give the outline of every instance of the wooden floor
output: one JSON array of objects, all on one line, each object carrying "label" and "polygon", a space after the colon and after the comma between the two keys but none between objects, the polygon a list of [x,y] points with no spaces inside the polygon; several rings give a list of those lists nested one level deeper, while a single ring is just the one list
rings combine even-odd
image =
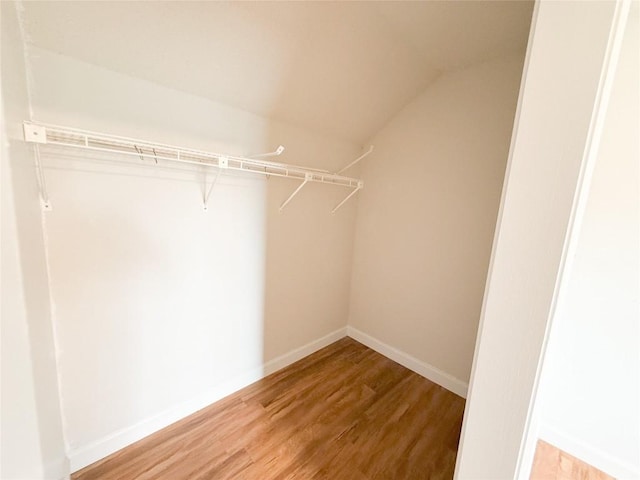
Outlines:
[{"label": "wooden floor", "polygon": [[371,479],[452,479],[464,405],[464,400],[349,338],[345,338],[173,425],[73,474],[74,480],[107,479],[237,479],[241,480],[306,479],[358,480]]},{"label": "wooden floor", "polygon": [[580,460],[553,446],[543,441],[539,440],[537,445],[533,468],[532,467],[531,480],[614,480],[613,478]]}]

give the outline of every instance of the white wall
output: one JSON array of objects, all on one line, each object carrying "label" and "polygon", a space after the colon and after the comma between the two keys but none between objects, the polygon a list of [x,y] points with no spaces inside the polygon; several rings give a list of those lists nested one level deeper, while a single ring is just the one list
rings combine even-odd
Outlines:
[{"label": "white wall", "polygon": [[[2,154],[1,173],[2,187],[0,258],[1,326],[1,402],[0,443],[1,447],[0,478],[39,478],[42,474],[42,461],[39,441],[40,439],[36,411],[34,378],[31,357],[31,349],[24,300],[22,275],[20,263],[17,230],[10,168],[10,157],[23,159],[17,153],[11,154],[9,148],[9,135],[2,129]],[[3,107],[2,118],[3,126],[6,125]],[[3,20],[6,15],[3,8]]]},{"label": "white wall", "polygon": [[375,146],[375,152],[363,162],[362,175],[366,186],[359,198],[349,322],[351,326],[417,360],[425,374],[435,373],[434,378],[463,396],[466,392],[490,252],[517,98],[523,57],[519,55],[482,64],[443,75],[390,121],[371,141]]},{"label": "white wall", "polygon": [[537,3],[528,50],[506,177],[487,284],[455,475],[457,479],[528,478],[530,419],[549,319],[553,313],[556,294],[565,259],[565,244],[575,217],[574,204],[580,193],[582,176],[594,141],[592,122],[598,115],[597,101],[602,91],[602,75],[612,27],[619,4],[615,2],[573,2],[549,1]]},{"label": "white wall", "polygon": [[[266,362],[341,329],[343,335],[347,320],[355,201],[333,216],[329,212],[349,191],[336,187],[309,184],[279,215],[277,207],[298,184],[289,180],[222,176],[214,188],[207,213],[202,209],[202,176],[199,171],[129,166],[108,161],[86,162],[87,154],[61,154],[45,146],[43,156],[53,210],[45,215],[48,253],[59,355],[59,366],[65,431],[74,470],[260,377]],[[33,48],[29,51],[34,82],[33,103],[36,120],[187,146],[239,154],[272,151],[279,143],[286,146],[283,162],[338,168],[360,152],[356,146],[328,138],[42,50]]]},{"label": "white wall", "polygon": [[2,340],[1,361],[1,453],[0,476],[5,479],[63,478],[68,471],[63,442],[52,327],[49,309],[49,295],[38,194],[34,171],[34,156],[22,140],[21,121],[29,116],[29,102],[22,41],[16,5],[12,2],[1,2],[2,55],[1,86],[2,111],[1,212],[2,220],[0,264],[1,302],[1,336]]},{"label": "white wall", "polygon": [[639,294],[640,290],[640,145],[638,134],[640,127],[639,9],[636,2],[628,21],[591,186],[571,268],[567,273],[564,295],[560,299],[550,335],[550,341],[542,377],[541,437],[557,446],[618,478],[640,478],[640,318]]}]

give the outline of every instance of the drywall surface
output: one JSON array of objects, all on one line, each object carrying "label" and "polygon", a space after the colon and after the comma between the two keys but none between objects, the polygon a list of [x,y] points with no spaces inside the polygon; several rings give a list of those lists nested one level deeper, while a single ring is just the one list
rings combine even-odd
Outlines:
[{"label": "drywall surface", "polygon": [[1,456],[0,477],[6,479],[63,478],[68,472],[63,442],[52,329],[42,227],[32,151],[22,141],[22,120],[29,115],[29,103],[22,40],[20,31],[18,11],[14,2],[1,2],[2,34],[2,89],[2,153],[1,176],[2,180],[1,295],[2,378],[1,393]]},{"label": "drywall surface", "polygon": [[[0,430],[1,450],[0,478],[39,478],[42,474],[42,465],[36,409],[33,369],[31,359],[31,350],[24,299],[13,194],[13,189],[11,181],[10,160],[16,157],[22,160],[17,153],[10,152],[10,142],[8,134],[3,128],[2,134],[1,185],[2,192],[1,205],[0,277],[1,307],[1,414]],[[3,13],[3,45],[4,39],[6,10],[9,4],[2,3]],[[2,124],[6,125],[3,107]]]},{"label": "drywall surface", "polygon": [[629,17],[604,127],[603,134],[575,254],[566,278],[567,286],[560,300],[550,335],[550,342],[542,376],[541,436],[566,451],[618,478],[640,478],[640,301],[640,145],[638,137],[640,130],[640,91],[638,3]]},{"label": "drywall surface", "polygon": [[[2,27],[2,87],[0,91],[2,100],[2,119],[1,198],[0,281],[1,305],[1,357],[0,478],[40,478],[43,473],[39,430],[36,411],[34,375],[31,359],[31,349],[25,305],[18,242],[18,237],[11,171],[11,162],[30,161],[27,152],[19,150],[19,128],[14,128],[12,137],[6,129],[11,126],[5,115],[6,110],[28,111],[24,71],[14,67],[20,62],[21,45],[14,3],[4,2],[0,4]],[[5,92],[10,83],[16,88],[14,95],[9,96]],[[6,98],[15,105],[5,107]]]},{"label": "drywall surface", "polygon": [[[1,165],[2,211],[0,264],[1,320],[1,416],[0,429],[1,451],[0,478],[38,478],[42,476],[42,463],[36,410],[34,380],[27,320],[24,302],[23,285],[19,258],[18,237],[16,225],[10,167],[10,157],[8,134],[3,129],[2,161]],[[5,126],[4,113],[2,119]]]},{"label": "drywall surface", "polygon": [[564,244],[571,224],[575,193],[590,140],[589,134],[614,12],[617,7],[616,2],[539,2],[536,7],[516,119],[483,307],[455,475],[457,479],[529,478],[520,466],[538,372],[549,318],[552,313],[557,282],[563,263]]},{"label": "drywall surface", "polygon": [[[355,204],[349,203],[333,217],[329,211],[349,192],[339,187],[308,184],[280,215],[277,208],[299,184],[287,179],[222,175],[212,191],[207,212],[203,208],[203,194],[215,177],[195,168],[175,168],[149,160],[128,159],[126,164],[104,154],[55,150],[45,147],[42,151],[53,210],[44,216],[59,353],[60,379],[67,438],[73,470],[243,385],[265,363],[346,326]],[[243,155],[272,151],[281,143],[287,148],[279,161],[337,169],[358,154],[360,148],[147,82],[35,48],[29,51],[34,80],[33,101],[36,120],[195,148]]]},{"label": "drywall surface", "polygon": [[351,326],[458,380],[463,386],[468,382],[478,321],[517,98],[522,65],[522,56],[513,56],[444,75],[401,111],[371,141],[375,146],[375,152],[363,162],[362,175],[366,186],[359,197],[349,322]]}]

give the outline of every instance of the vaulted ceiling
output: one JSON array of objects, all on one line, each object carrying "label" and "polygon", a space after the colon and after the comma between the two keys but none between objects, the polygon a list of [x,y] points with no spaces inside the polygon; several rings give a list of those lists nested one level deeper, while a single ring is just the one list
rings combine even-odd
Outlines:
[{"label": "vaulted ceiling", "polygon": [[27,41],[33,45],[129,75],[200,96],[270,118],[274,118],[362,144],[442,72],[481,62],[496,57],[523,52],[526,46],[533,3],[528,1],[476,1],[374,2],[99,2],[91,1],[53,2],[24,2],[24,18]]}]

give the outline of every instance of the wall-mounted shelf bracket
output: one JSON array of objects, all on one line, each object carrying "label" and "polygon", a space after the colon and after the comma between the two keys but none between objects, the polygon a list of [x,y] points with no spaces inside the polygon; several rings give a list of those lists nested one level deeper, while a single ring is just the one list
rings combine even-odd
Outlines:
[{"label": "wall-mounted shelf bracket", "polygon": [[35,124],[25,122],[23,125],[24,137],[26,142],[45,144],[47,143],[46,132],[46,128],[43,126]]},{"label": "wall-mounted shelf bracket", "polygon": [[279,156],[280,155],[284,152],[285,148],[283,145],[279,145],[275,151],[267,153],[257,154],[251,155],[250,158],[254,158]]},{"label": "wall-mounted shelf bracket", "polygon": [[205,171],[204,177],[205,183],[204,181],[204,186],[206,190],[203,197],[203,208],[205,211],[208,210],[208,205],[211,193],[218,180],[221,171],[219,168],[216,172],[215,176],[209,188],[207,190],[206,187],[206,173]]},{"label": "wall-mounted shelf bracket", "polygon": [[357,187],[348,195],[333,209],[331,213],[334,214],[353,196],[360,190],[363,188],[363,182],[359,180]]},{"label": "wall-mounted shelf bracket", "polygon": [[304,181],[297,187],[287,199],[283,202],[279,208],[279,212],[281,213],[286,206],[300,191],[307,183],[313,179],[313,174],[309,173],[307,173],[306,172]]},{"label": "wall-mounted shelf bracket", "polygon": [[48,194],[45,177],[41,162],[39,145],[47,143],[45,127],[39,125],[24,123],[23,125],[23,129],[25,141],[30,142],[34,144],[34,154],[37,179],[40,197],[40,204],[43,211],[51,211],[52,209],[51,203]]},{"label": "wall-mounted shelf bracket", "polygon": [[206,192],[203,199],[203,208],[205,211],[208,209],[208,205],[209,199],[213,189],[216,184],[219,177],[223,169],[228,169],[229,161],[227,157],[222,156],[218,158],[218,168],[215,176],[213,181],[208,189],[206,189],[206,170],[204,175]]},{"label": "wall-mounted shelf bracket", "polygon": [[373,152],[375,146],[371,145],[368,150],[350,163],[337,172],[337,174],[341,174],[342,173],[356,164]]}]

